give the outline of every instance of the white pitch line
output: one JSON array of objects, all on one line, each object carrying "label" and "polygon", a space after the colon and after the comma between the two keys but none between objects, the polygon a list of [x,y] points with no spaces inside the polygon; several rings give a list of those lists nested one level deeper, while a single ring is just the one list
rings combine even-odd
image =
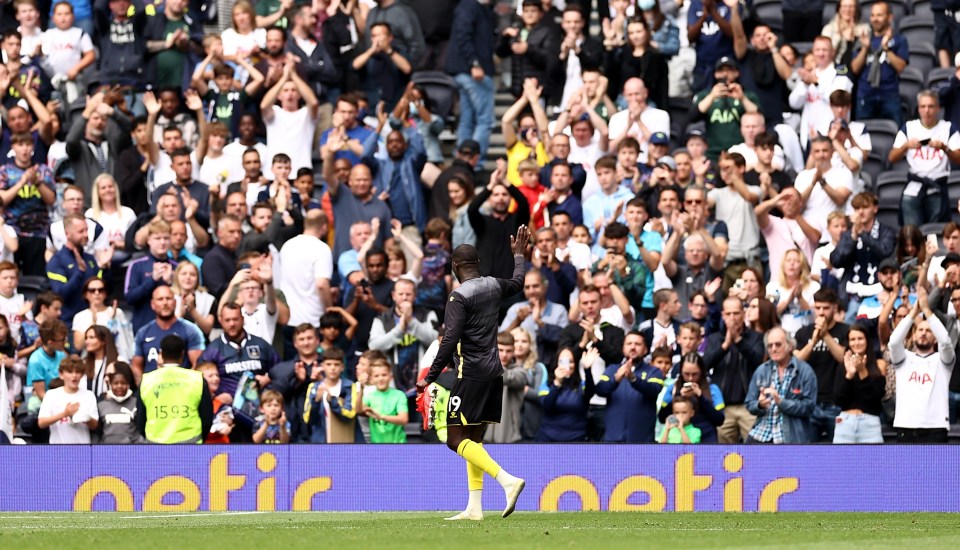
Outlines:
[{"label": "white pitch line", "polygon": [[234,512],[211,512],[205,513],[201,512],[180,514],[148,515],[122,516],[121,519],[159,519],[164,518],[187,517],[210,516],[248,515],[259,514],[266,513],[261,511],[238,511]]}]

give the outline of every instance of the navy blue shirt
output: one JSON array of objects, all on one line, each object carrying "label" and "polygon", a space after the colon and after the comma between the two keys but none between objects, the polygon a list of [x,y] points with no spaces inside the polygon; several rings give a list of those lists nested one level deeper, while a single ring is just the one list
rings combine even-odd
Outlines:
[{"label": "navy blue shirt", "polygon": [[[866,63],[859,76],[858,91],[858,97],[874,97],[891,95],[897,98],[900,80],[899,74],[886,59],[886,52],[881,51],[881,36],[871,36],[871,53],[867,54]],[[897,56],[909,63],[909,51],[907,39],[899,34],[895,34],[888,44],[888,48]],[[872,88],[869,79],[870,69],[874,56],[873,51],[880,51],[881,66],[880,71],[880,84],[878,88]],[[858,42],[857,56],[861,48]]]},{"label": "navy blue shirt", "polygon": [[[184,340],[187,352],[204,349],[204,337],[200,329],[193,323],[180,319],[176,319],[170,329],[165,330],[158,326],[155,320],[142,327],[136,334],[134,356],[144,358],[143,372],[147,373],[157,369],[160,356],[160,343],[165,336],[175,334]],[[182,366],[187,369],[192,368],[187,354],[185,354]]]}]

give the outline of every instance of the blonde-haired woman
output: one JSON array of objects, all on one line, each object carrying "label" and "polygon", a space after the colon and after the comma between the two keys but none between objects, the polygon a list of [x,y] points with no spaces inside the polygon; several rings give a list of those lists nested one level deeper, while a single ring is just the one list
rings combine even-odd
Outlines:
[{"label": "blonde-haired woman", "polygon": [[104,173],[95,178],[92,187],[91,207],[85,212],[85,216],[98,222],[103,228],[107,241],[115,247],[115,252],[112,259],[113,265],[117,265],[131,256],[125,249],[125,237],[128,230],[136,220],[136,214],[131,208],[122,206],[121,202],[119,185],[112,175]]},{"label": "blonde-haired woman", "polygon": [[255,10],[253,4],[247,0],[238,0],[233,6],[231,13],[231,27],[221,33],[224,57],[231,61],[240,58],[247,59],[259,53],[260,49],[265,48],[266,32],[265,28],[257,28]]},{"label": "blonde-haired woman", "polygon": [[514,338],[514,350],[515,360],[523,367],[527,380],[523,408],[521,414],[521,434],[524,440],[531,441],[535,438],[538,431],[542,412],[542,408],[539,398],[539,390],[547,376],[547,369],[539,360],[536,337],[525,329],[518,327],[509,332]]},{"label": "blonde-haired woman", "polygon": [[820,284],[811,279],[809,265],[803,253],[797,249],[792,249],[785,252],[778,277],[767,285],[766,292],[769,300],[776,305],[777,313],[781,319],[781,325],[793,338],[799,329],[811,323],[813,318],[813,296],[820,288]]},{"label": "blonde-haired woman", "polygon": [[209,337],[214,324],[214,317],[212,310],[215,300],[200,284],[200,272],[196,265],[189,261],[183,261],[178,264],[173,276],[172,287],[176,303],[175,315],[196,324],[205,335]]}]

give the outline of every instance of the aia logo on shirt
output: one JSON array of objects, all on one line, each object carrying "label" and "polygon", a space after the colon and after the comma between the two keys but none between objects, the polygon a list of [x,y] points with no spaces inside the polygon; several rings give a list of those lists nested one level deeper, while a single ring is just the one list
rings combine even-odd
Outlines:
[{"label": "aia logo on shirt", "polygon": [[939,161],[943,160],[944,154],[942,150],[933,148],[928,146],[923,146],[916,149],[915,150],[913,157],[916,160],[935,161]]},{"label": "aia logo on shirt", "polygon": [[922,385],[928,383],[933,383],[933,379],[926,373],[912,372],[908,378],[908,382],[914,382],[918,383]]}]

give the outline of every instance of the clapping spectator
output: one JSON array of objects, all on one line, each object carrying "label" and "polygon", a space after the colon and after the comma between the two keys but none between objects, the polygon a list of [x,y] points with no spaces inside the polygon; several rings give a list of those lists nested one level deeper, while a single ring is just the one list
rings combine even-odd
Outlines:
[{"label": "clapping spectator", "polygon": [[515,356],[515,340],[513,334],[509,332],[500,332],[497,337],[497,344],[500,362],[503,368],[502,403],[501,422],[487,427],[483,438],[485,443],[515,443],[521,440],[521,433],[522,421],[521,410],[524,404],[524,393],[527,383],[527,377],[524,366],[518,362]]},{"label": "clapping spectator", "polygon": [[871,32],[870,25],[860,21],[861,13],[859,0],[841,0],[838,4],[834,17],[823,28],[821,34],[831,39],[835,53],[835,62],[839,65],[849,65],[854,55],[854,49],[859,38]]},{"label": "clapping spectator", "polygon": [[150,307],[150,300],[154,289],[160,285],[170,285],[173,281],[173,274],[176,264],[167,258],[170,246],[170,225],[161,220],[149,223],[147,242],[148,254],[130,263],[127,270],[124,288],[124,296],[129,305],[133,308],[133,316],[132,320],[134,333],[154,318]]},{"label": "clapping spectator", "polygon": [[556,352],[557,344],[563,330],[568,324],[566,308],[558,303],[549,300],[548,293],[550,284],[540,270],[530,270],[525,275],[523,292],[526,300],[511,305],[499,327],[502,332],[511,331],[517,328],[521,328],[538,337],[538,354],[546,361],[550,363]]},{"label": "clapping spectator", "polygon": [[409,51],[399,43],[394,44],[394,35],[390,24],[386,22],[375,22],[369,29],[370,47],[354,59],[351,66],[355,70],[365,69],[367,87],[371,104],[384,103],[387,109],[392,109],[402,97],[415,61]]},{"label": "clapping spectator", "polygon": [[[501,121],[501,128],[507,150],[507,165],[502,176],[514,186],[519,186],[521,182],[519,171],[519,163],[525,159],[534,159],[541,168],[547,163],[551,141],[546,113],[540,103],[540,99],[543,89],[533,78],[523,82],[522,92],[515,103],[505,112]],[[518,128],[514,129],[514,121],[518,121]],[[531,113],[523,112],[529,106]]]},{"label": "clapping spectator", "polygon": [[110,374],[114,369],[119,356],[112,334],[106,326],[94,325],[84,331],[84,345],[77,348],[77,351],[84,350],[84,364],[85,370],[83,384],[86,388],[94,393],[98,400],[104,397],[111,384]]},{"label": "clapping spectator", "polygon": [[393,309],[384,311],[373,320],[370,330],[369,343],[370,349],[383,351],[392,357],[394,368],[393,380],[396,388],[409,393],[414,389],[420,360],[427,348],[437,337],[438,332],[436,327],[439,323],[435,311],[415,306],[416,296],[416,284],[408,279],[400,279],[394,283],[392,294]]},{"label": "clapping spectator", "polygon": [[112,244],[115,251],[112,261],[119,265],[131,256],[126,250],[125,235],[136,219],[135,211],[121,203],[121,193],[116,179],[109,174],[102,174],[93,181],[92,198],[92,206],[84,212],[84,216],[96,222],[102,227],[103,235],[103,242]]},{"label": "clapping spectator", "polygon": [[763,339],[770,359],[758,367],[752,377],[746,399],[747,409],[758,417],[747,438],[747,443],[808,443],[814,441],[810,423],[815,404],[817,389],[817,378],[810,366],[805,362],[796,358],[793,353],[795,346],[792,339],[783,329],[778,327],[765,334]]},{"label": "clapping spectator", "polygon": [[52,170],[43,163],[34,162],[34,139],[28,133],[17,133],[11,139],[13,158],[0,169],[0,201],[2,199],[4,219],[16,232],[19,245],[15,254],[17,264],[24,275],[34,276],[43,274],[45,238],[50,226],[48,207],[55,203],[56,193]]},{"label": "clapping spectator", "polygon": [[[293,171],[312,166],[311,155],[313,139],[290,140],[290,136],[312,136],[318,118],[319,101],[313,90],[299,75],[293,62],[289,61],[283,67],[280,78],[266,93],[260,103],[260,110],[266,127],[268,152],[270,157],[282,151],[288,154],[292,161],[291,167]],[[302,99],[304,106],[299,106]]]},{"label": "clapping spectator", "polygon": [[710,72],[721,58],[734,55],[733,44],[734,31],[731,24],[735,17],[739,23],[740,15],[740,6],[738,0],[693,0],[688,8],[687,17],[687,34],[689,42],[696,48],[696,65],[694,69],[693,89],[698,90],[710,85]]},{"label": "clapping spectator", "polygon": [[746,379],[752,377],[764,359],[764,349],[762,336],[745,326],[742,301],[736,298],[728,298],[723,301],[722,312],[724,330],[708,335],[704,360],[704,365],[721,391],[726,403],[725,418],[723,425],[718,429],[718,440],[722,443],[736,443],[746,438],[747,434],[754,425],[756,418],[746,405],[748,394],[752,389]]},{"label": "clapping spectator", "polygon": [[896,230],[881,223],[876,219],[878,198],[870,192],[863,192],[854,197],[852,204],[855,212],[851,216],[851,226],[849,230],[842,233],[840,239],[830,257],[830,263],[834,268],[844,268],[841,290],[841,297],[846,293],[848,298],[847,321],[851,321],[862,301],[881,290],[875,287],[879,281],[878,275],[881,262],[894,254],[896,242]]},{"label": "clapping spectator", "polygon": [[653,37],[646,19],[642,17],[634,17],[627,21],[627,42],[610,55],[606,73],[617,77],[611,76],[612,82],[621,83],[633,77],[641,78],[649,91],[649,98],[654,107],[663,108],[667,107],[667,98],[669,75],[666,56],[652,46]]},{"label": "clapping spectator", "polygon": [[[820,230],[812,226],[801,214],[803,206],[800,193],[792,187],[788,187],[754,207],[754,212],[757,218],[758,224],[767,246],[769,258],[768,266],[771,273],[781,272],[781,265],[790,250],[798,250],[809,272],[809,259],[813,256],[815,247],[821,237]],[[783,215],[777,216],[770,213],[776,209]]]},{"label": "clapping spectator", "polygon": [[815,404],[810,420],[812,442],[832,441],[834,437],[835,420],[841,409],[834,402],[834,394],[843,374],[844,350],[847,344],[849,325],[835,320],[839,309],[837,294],[831,289],[827,288],[817,291],[813,298],[813,309],[816,315],[813,325],[808,325],[800,329],[796,335],[797,347],[795,351],[796,357],[810,365],[817,379],[817,392]]},{"label": "clapping spectator", "polygon": [[200,283],[200,272],[196,265],[189,261],[181,261],[176,266],[170,284],[176,300],[176,316],[192,322],[197,325],[204,334],[209,336],[214,324],[214,316],[213,307],[215,299]]},{"label": "clapping spectator", "polygon": [[[955,360],[955,351],[950,335],[940,320],[931,309],[925,287],[918,287],[917,300],[907,316],[892,332],[889,345],[892,366],[896,373],[896,413],[894,421],[898,443],[946,443],[949,424],[949,383]],[[905,349],[905,341],[908,331],[915,325],[912,350]],[[924,318],[917,320],[922,311]]]},{"label": "clapping spectator", "polygon": [[106,302],[107,296],[107,289],[105,281],[95,277],[90,277],[83,283],[82,294],[90,307],[75,314],[73,318],[71,327],[73,332],[71,341],[74,349],[79,350],[83,349],[87,331],[92,327],[99,325],[107,328],[110,332],[120,354],[126,361],[133,357],[133,338],[134,334],[128,313],[119,307],[118,301],[114,300],[109,307]]},{"label": "clapping spectator", "polygon": [[[604,421],[605,428],[603,442],[616,442],[647,443],[654,441],[654,429],[656,422],[656,409],[657,397],[663,389],[663,375],[660,370],[643,362],[648,348],[643,336],[634,330],[625,336],[623,344],[624,361],[607,366],[604,375],[596,386],[597,394],[607,399]],[[584,355],[584,361],[591,357],[591,353]],[[595,356],[598,352],[591,350]]]},{"label": "clapping spectator", "polygon": [[909,50],[906,38],[894,32],[893,15],[887,2],[879,2],[871,5],[870,16],[870,25],[872,32],[864,32],[859,35],[859,50],[851,60],[850,67],[853,73],[859,76],[857,95],[857,119],[881,118],[893,120],[899,127],[902,123],[902,117],[898,91],[900,82],[899,76],[909,62]]},{"label": "clapping spectator", "polygon": [[844,377],[834,389],[834,402],[841,411],[836,419],[833,443],[883,443],[880,420],[885,386],[885,365],[879,364],[872,336],[873,331],[863,325],[855,324],[848,330],[848,344],[844,354]]},{"label": "clapping spectator", "polygon": [[[549,84],[552,80],[554,72],[559,64],[560,40],[552,22],[544,16],[544,9],[541,0],[522,0],[521,26],[511,26],[503,29],[495,53],[502,58],[511,60],[511,92],[518,98],[524,95],[525,80],[534,79],[541,86]],[[554,104],[558,99],[551,98]]]},{"label": "clapping spectator", "polygon": [[805,256],[799,249],[791,249],[786,252],[778,267],[777,279],[771,281],[767,285],[765,294],[776,305],[777,313],[781,320],[783,328],[794,338],[798,330],[804,326],[810,324],[812,315],[811,308],[815,294],[820,288],[820,284],[810,278],[810,270]]}]

